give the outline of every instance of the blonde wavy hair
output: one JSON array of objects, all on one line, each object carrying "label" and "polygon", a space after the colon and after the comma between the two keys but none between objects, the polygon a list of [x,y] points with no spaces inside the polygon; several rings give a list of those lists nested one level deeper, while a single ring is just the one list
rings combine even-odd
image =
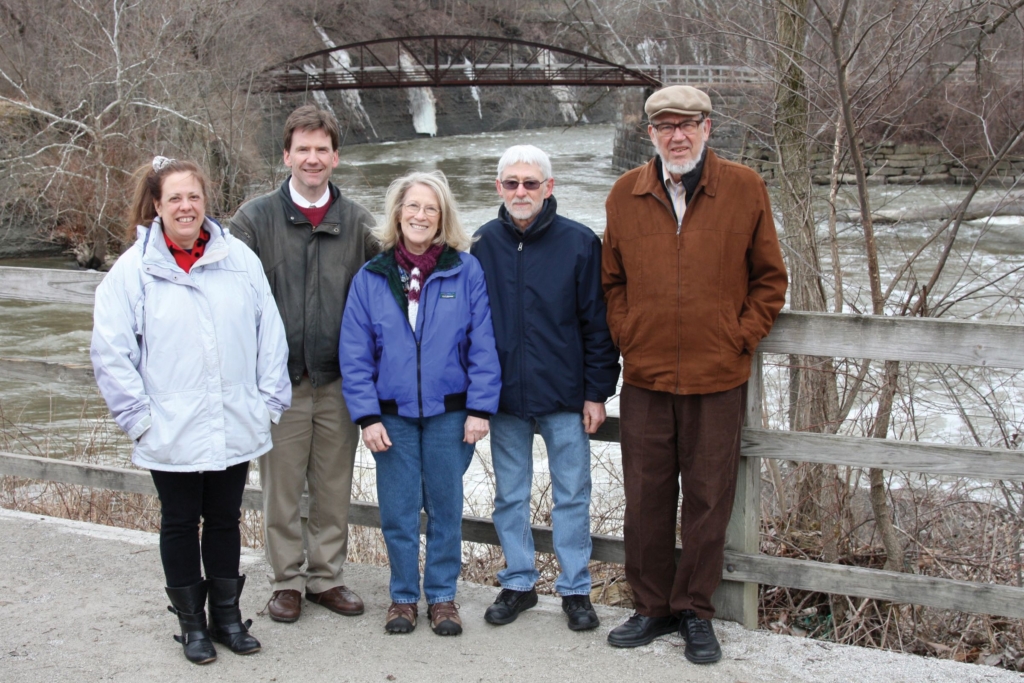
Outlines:
[{"label": "blonde wavy hair", "polygon": [[383,250],[394,248],[401,234],[400,223],[402,208],[407,191],[414,185],[422,185],[432,190],[438,199],[440,211],[438,235],[433,240],[433,244],[446,244],[453,249],[465,252],[471,246],[472,240],[463,227],[456,202],[451,192],[446,176],[440,170],[430,172],[412,172],[393,181],[388,188],[385,199],[384,219],[372,232]]}]

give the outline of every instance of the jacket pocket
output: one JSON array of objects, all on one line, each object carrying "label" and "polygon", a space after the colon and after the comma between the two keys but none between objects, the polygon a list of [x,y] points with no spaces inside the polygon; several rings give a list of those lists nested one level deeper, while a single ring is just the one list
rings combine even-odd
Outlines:
[{"label": "jacket pocket", "polygon": [[723,342],[726,348],[730,349],[737,356],[745,353],[745,342],[743,332],[737,317],[728,310],[723,310],[720,315]]},{"label": "jacket pocket", "polygon": [[224,387],[223,400],[225,431],[225,449],[227,457],[251,455],[261,449],[267,442],[270,436],[270,413],[256,384],[242,383]]},{"label": "jacket pocket", "polygon": [[619,349],[622,355],[626,356],[628,352],[638,351],[640,348],[634,348],[635,341],[638,336],[637,331],[641,317],[638,308],[632,307],[628,311],[619,336]]},{"label": "jacket pocket", "polygon": [[209,462],[209,448],[205,446],[203,436],[209,429],[204,411],[206,405],[205,392],[200,390],[167,394],[150,395],[151,426],[141,437],[136,446],[136,456],[144,461],[141,465],[161,464],[178,467],[188,466]]}]

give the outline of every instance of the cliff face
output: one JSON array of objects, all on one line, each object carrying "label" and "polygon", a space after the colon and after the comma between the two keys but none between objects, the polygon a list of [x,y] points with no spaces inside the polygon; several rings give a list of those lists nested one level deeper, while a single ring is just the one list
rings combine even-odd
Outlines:
[{"label": "cliff face", "polygon": [[428,136],[430,132],[417,132],[417,123],[427,123],[433,119],[438,137],[565,125],[614,122],[616,114],[614,98],[606,88],[572,88],[569,102],[563,100],[549,87],[453,87],[429,89],[430,98],[422,96],[425,89],[384,89],[359,91],[359,105],[354,103],[353,91],[330,91],[321,95],[306,94],[275,97],[264,112],[263,152],[273,155],[280,154],[280,137],[285,119],[294,108],[308,101],[323,105],[324,96],[341,124],[344,145],[413,139]]}]

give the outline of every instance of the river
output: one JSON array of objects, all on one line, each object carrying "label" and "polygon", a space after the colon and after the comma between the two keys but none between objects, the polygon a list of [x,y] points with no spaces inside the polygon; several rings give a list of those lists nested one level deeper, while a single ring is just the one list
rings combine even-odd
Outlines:
[{"label": "river", "polygon": [[[591,126],[484,134],[343,147],[334,179],[344,192],[379,216],[388,182],[409,170],[441,170],[449,177],[465,223],[471,230],[495,216],[499,201],[494,184],[497,159],[508,145],[528,142],[546,150],[552,157],[560,212],[604,233],[604,199],[617,174],[611,169],[613,126]],[[953,310],[955,317],[1024,323],[1019,306],[1023,295],[1019,268],[1024,267],[1024,217],[1003,217],[965,224],[959,240],[966,246],[955,253],[937,290],[952,289],[964,298]],[[81,439],[83,431],[91,433],[105,411],[93,388],[8,382],[0,391],[0,416],[4,421],[4,449],[34,452],[68,452],[63,443]],[[0,349],[3,356],[36,358],[62,362],[87,363],[92,313],[88,307],[23,303],[0,300]],[[840,247],[848,312],[870,310],[864,273],[863,238],[858,225],[839,224]],[[954,186],[896,187],[873,187],[874,208],[957,203],[964,192]],[[910,223],[898,226],[877,226],[882,268],[889,273],[926,238],[935,225]],[[961,442],[964,426],[952,409],[937,408],[927,430],[940,441]],[[925,281],[935,262],[939,242],[924,255],[914,271]],[[1021,391],[1016,384],[999,388],[995,398],[1019,406]],[[6,262],[2,265],[72,267],[68,262]],[[827,243],[822,245],[823,272],[828,282],[832,280]],[[972,291],[984,280],[998,279],[999,283],[979,292]],[[841,200],[845,206],[854,206],[853,195],[844,191]],[[985,189],[978,198],[996,197],[1001,190]],[[934,390],[939,394],[947,391],[941,384]],[[98,438],[104,443],[113,439],[109,435]]]}]

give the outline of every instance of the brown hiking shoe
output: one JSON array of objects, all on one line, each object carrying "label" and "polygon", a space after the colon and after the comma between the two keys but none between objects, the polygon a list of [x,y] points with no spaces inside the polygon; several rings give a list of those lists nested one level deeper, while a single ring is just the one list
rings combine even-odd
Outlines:
[{"label": "brown hiking shoe", "polygon": [[400,603],[392,602],[387,612],[385,630],[389,633],[411,633],[415,628],[418,611],[418,606],[414,603]]},{"label": "brown hiking shoe", "polygon": [[432,630],[439,635],[458,635],[462,633],[462,624],[458,610],[458,605],[452,601],[433,604],[428,606],[428,617],[430,620]]}]

